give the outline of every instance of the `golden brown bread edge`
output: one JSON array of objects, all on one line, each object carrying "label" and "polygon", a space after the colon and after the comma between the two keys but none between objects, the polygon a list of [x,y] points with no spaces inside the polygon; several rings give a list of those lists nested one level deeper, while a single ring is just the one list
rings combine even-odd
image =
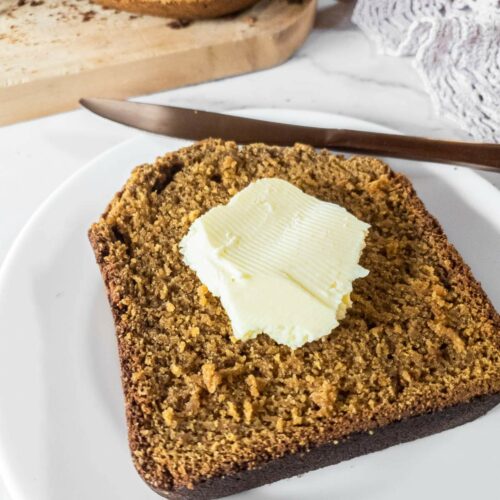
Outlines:
[{"label": "golden brown bread edge", "polygon": [[[486,394],[437,411],[409,417],[378,428],[374,431],[351,434],[343,439],[329,443],[324,443],[293,453],[286,454],[280,458],[263,462],[258,467],[250,469],[242,465],[239,471],[225,475],[209,477],[199,482],[191,490],[185,487],[169,490],[156,488],[143,479],[157,494],[172,499],[205,499],[220,498],[340,462],[402,443],[411,441],[462,425],[478,418],[500,403],[500,391],[492,394]],[[411,206],[429,232],[443,243],[448,257],[458,272],[463,278],[464,286],[468,287],[471,294],[480,297],[485,303],[489,316],[500,332],[500,318],[480,284],[473,276],[470,267],[464,262],[456,249],[448,240],[439,223],[427,210],[415,191],[410,181],[403,175],[397,174],[406,191]],[[117,332],[122,331],[126,325],[121,325],[119,306],[113,292],[115,271],[112,264],[104,262],[107,244],[91,227],[88,236],[104,281]],[[138,441],[131,424],[132,414],[127,395],[129,389],[125,382],[130,379],[130,371],[127,366],[125,349],[118,340],[118,347],[125,397],[129,444]],[[176,172],[172,171],[167,182],[172,182]],[[500,348],[500,335],[496,340]],[[103,215],[108,212],[111,202]],[[142,471],[138,471],[142,478]]]},{"label": "golden brown bread edge", "polygon": [[182,19],[190,19],[213,18],[237,12],[251,6],[257,2],[257,0],[91,0],[101,5],[119,10],[123,10],[135,13]]}]

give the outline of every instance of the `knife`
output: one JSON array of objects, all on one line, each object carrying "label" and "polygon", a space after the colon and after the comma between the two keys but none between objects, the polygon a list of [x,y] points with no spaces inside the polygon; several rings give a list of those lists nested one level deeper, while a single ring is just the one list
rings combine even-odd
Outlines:
[{"label": "knife", "polygon": [[285,146],[300,142],[316,147],[348,152],[468,166],[477,169],[500,172],[500,144],[448,141],[391,134],[342,129],[332,129],[285,124],[192,109],[119,100],[90,98],[80,100],[80,104],[87,109],[103,117],[122,124],[150,132],[184,139],[201,140],[210,137],[232,140],[241,144],[260,142],[276,145]]}]

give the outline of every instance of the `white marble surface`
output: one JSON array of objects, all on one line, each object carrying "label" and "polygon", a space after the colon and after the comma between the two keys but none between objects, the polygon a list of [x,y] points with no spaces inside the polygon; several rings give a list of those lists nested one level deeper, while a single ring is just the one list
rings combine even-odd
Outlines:
[{"label": "white marble surface", "polygon": [[[373,121],[408,133],[443,138],[466,138],[465,133],[436,115],[417,75],[408,60],[377,55],[373,46],[348,20],[354,2],[346,0],[338,2],[320,2],[320,10],[315,29],[302,49],[288,62],[276,68],[252,74],[156,94],[143,99],[153,102],[165,103],[216,110],[255,107],[282,107],[328,111]],[[133,136],[135,131],[97,118],[81,110],[0,128],[0,264],[14,239],[35,209],[57,186],[96,155],[116,144]],[[483,174],[492,182],[500,189],[500,174]],[[0,484],[0,500],[7,500],[8,496]]]}]

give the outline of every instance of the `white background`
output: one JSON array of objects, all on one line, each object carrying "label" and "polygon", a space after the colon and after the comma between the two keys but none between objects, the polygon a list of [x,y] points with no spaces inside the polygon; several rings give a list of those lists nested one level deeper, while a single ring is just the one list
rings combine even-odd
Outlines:
[{"label": "white background", "polygon": [[[376,122],[410,134],[441,138],[467,138],[466,134],[451,123],[436,115],[410,60],[377,55],[373,45],[348,21],[354,2],[346,0],[338,2],[320,2],[320,10],[314,31],[304,46],[291,60],[279,67],[256,73],[148,96],[142,100],[221,111],[238,108],[263,107],[284,107],[334,112]],[[136,132],[79,110],[6,127],[0,128],[0,263],[2,262],[14,238],[37,207],[60,183],[98,154],[118,143],[133,136]],[[500,174],[483,175],[500,188]],[[7,494],[3,489],[0,478],[0,500],[8,500]]]}]

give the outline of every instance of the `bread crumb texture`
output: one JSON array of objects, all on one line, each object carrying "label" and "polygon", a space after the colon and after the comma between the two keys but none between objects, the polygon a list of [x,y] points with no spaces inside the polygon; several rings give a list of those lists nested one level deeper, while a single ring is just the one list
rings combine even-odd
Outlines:
[{"label": "bread crumb texture", "polygon": [[[328,442],[334,442],[353,432],[367,431],[400,419],[466,401],[475,396],[500,392],[500,319],[467,267],[418,198],[408,180],[376,159],[357,157],[349,159],[302,145],[286,148],[255,144],[243,147],[218,140],[207,140],[136,168],[121,192],[117,194],[102,217],[90,230],[90,238],[107,287],[116,325],[126,403],[130,445],[135,465],[145,480],[153,487],[165,491],[194,486],[205,479],[259,466],[263,462]],[[177,245],[195,218],[228,199],[255,179],[278,176],[319,199],[339,204],[371,226],[360,264],[371,271],[366,278],[353,282],[352,306],[338,328],[329,335],[294,351],[263,335],[245,342],[234,340],[224,309],[183,262]]]}]

